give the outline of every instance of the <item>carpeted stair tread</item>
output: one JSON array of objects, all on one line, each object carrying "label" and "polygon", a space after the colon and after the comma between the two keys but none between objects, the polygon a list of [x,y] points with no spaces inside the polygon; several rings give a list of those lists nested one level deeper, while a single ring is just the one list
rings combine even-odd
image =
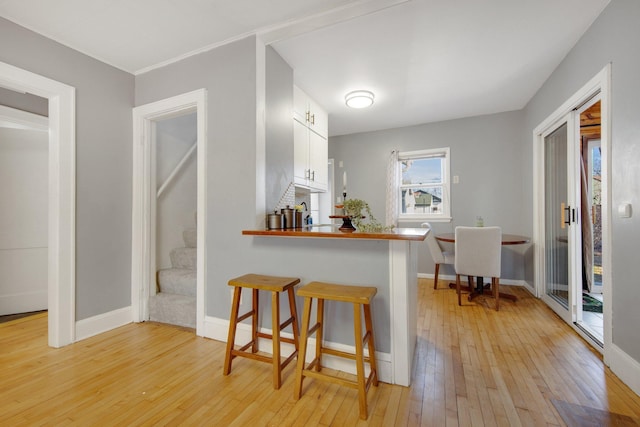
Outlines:
[{"label": "carpeted stair tread", "polygon": [[160,292],[196,297],[196,290],[197,274],[196,270],[188,269],[168,268],[170,269],[162,269],[158,271],[158,281]]},{"label": "carpeted stair tread", "polygon": [[185,247],[183,248],[177,248],[172,250],[170,254],[171,263],[173,268],[184,269],[189,269],[196,270],[196,262],[197,248],[191,248]]},{"label": "carpeted stair tread", "polygon": [[196,228],[191,228],[184,231],[183,232],[183,239],[186,247],[189,248],[196,248],[197,246],[197,232]]},{"label": "carpeted stair tread", "polygon": [[158,322],[165,323],[192,328],[196,328],[196,298],[188,296],[172,294],[170,293],[162,292],[149,297],[149,308],[150,320]]}]

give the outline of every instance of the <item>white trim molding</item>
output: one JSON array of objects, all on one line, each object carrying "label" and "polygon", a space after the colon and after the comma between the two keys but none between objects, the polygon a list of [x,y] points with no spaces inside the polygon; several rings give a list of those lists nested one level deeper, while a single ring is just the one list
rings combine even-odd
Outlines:
[{"label": "white trim molding", "polygon": [[75,342],[75,246],[76,150],[75,88],[28,71],[0,62],[0,85],[11,90],[37,95],[48,99],[49,111],[49,160],[48,221],[49,228],[48,243],[48,344],[53,347],[59,347]]},{"label": "white trim molding", "polygon": [[195,111],[197,116],[197,267],[196,302],[196,334],[202,336],[204,332],[204,322],[206,291],[206,233],[207,217],[206,213],[207,169],[207,89],[200,89],[191,92],[133,108],[133,189],[132,212],[132,260],[131,283],[132,318],[135,323],[149,320],[148,301],[151,290],[155,283],[155,218],[156,194],[155,171],[153,159],[153,126],[155,121],[169,118]]},{"label": "white trim molding", "polygon": [[127,324],[132,323],[132,311],[130,306],[115,310],[85,319],[81,320],[76,323],[76,337],[77,341],[83,340]]}]

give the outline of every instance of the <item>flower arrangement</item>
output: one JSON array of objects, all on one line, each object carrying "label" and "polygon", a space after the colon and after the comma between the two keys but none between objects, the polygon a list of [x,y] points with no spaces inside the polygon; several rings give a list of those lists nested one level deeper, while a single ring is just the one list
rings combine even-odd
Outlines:
[{"label": "flower arrangement", "polygon": [[[343,204],[345,216],[346,215],[352,218],[353,223],[358,230],[362,232],[379,232],[391,230],[395,226],[384,226],[374,217],[368,204],[366,201],[359,199],[346,199]],[[366,217],[370,220],[367,222],[363,222],[363,217]]]}]

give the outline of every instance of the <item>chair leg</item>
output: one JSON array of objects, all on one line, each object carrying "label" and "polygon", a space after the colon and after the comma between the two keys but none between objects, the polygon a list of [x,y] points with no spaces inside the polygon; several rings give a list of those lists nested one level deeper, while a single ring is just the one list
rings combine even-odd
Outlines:
[{"label": "chair leg", "polygon": [[434,290],[437,289],[438,282],[439,270],[440,265],[441,264],[437,263],[435,265],[434,283]]},{"label": "chair leg", "polygon": [[492,278],[493,283],[492,286],[494,289],[494,295],[496,307],[496,311],[499,311],[499,278]]},{"label": "chair leg", "polygon": [[456,289],[458,301],[458,305],[461,306],[461,290],[460,275],[458,274],[456,274]]}]

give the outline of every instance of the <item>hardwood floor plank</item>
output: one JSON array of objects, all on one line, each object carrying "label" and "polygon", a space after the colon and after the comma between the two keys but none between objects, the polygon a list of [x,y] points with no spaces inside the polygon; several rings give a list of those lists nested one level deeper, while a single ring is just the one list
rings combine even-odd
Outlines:
[{"label": "hardwood floor plank", "polygon": [[131,324],[59,349],[47,348],[47,317],[45,313],[0,324],[0,425],[165,426],[217,425],[248,426],[514,426],[565,425],[553,401],[564,411],[575,410],[574,418],[591,412],[632,423],[640,419],[640,399],[603,364],[601,356],[539,300],[517,287],[506,287],[519,298],[515,304],[507,300],[496,313],[490,300],[481,298],[458,307],[455,291],[444,288],[433,290],[431,280],[419,281],[418,334],[411,388],[382,384],[371,389],[368,396],[369,419],[359,420],[357,391],[334,384],[306,379],[301,400],[293,400],[293,367],[285,368],[281,390],[272,389],[271,365],[245,359],[235,358],[230,376],[222,376],[225,344],[196,336],[193,330],[154,323]]}]

